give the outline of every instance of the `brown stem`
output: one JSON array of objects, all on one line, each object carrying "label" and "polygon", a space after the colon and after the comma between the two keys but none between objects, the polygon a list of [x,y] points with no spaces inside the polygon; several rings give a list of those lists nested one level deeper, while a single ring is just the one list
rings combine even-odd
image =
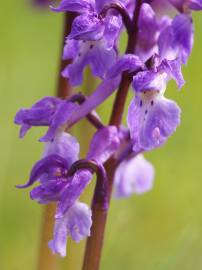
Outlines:
[{"label": "brown stem", "polygon": [[[59,262],[57,257],[51,253],[51,252],[48,247],[48,242],[52,237],[54,225],[55,206],[54,204],[50,204],[46,206],[45,206],[44,210],[43,217],[41,232],[41,236],[39,252],[38,263],[37,269],[40,270],[57,270],[59,267]],[[61,76],[61,72],[64,67],[69,63],[66,61],[61,60],[59,70],[58,79],[57,92],[56,94],[58,97],[65,98],[70,95],[71,95],[71,88],[68,81]],[[75,14],[69,13],[65,15],[64,26],[64,30],[62,38],[62,50],[63,50],[65,38],[69,32],[71,28],[71,24]],[[62,59],[61,55],[60,54],[60,59]]]},{"label": "brown stem", "polygon": [[92,218],[93,224],[91,230],[91,237],[88,238],[85,253],[84,261],[82,270],[95,270],[99,269],[100,260],[104,237],[103,238],[104,233],[107,216],[107,210],[101,209],[100,210],[100,205],[93,205],[92,210]]},{"label": "brown stem", "polygon": [[[67,79],[61,76],[61,72],[69,63],[69,61],[65,60],[61,60],[60,63],[58,78],[57,92],[56,94],[57,96],[65,99],[66,98],[71,95],[72,91],[72,89]],[[73,13],[66,13],[65,15],[64,22],[64,26],[62,42],[61,54],[60,59],[62,59],[63,50],[65,42],[65,39],[70,32],[71,30],[71,26],[72,22],[75,17],[75,14]]]},{"label": "brown stem", "polygon": [[101,255],[103,245],[104,237],[105,223],[106,225],[108,206],[108,202],[109,198],[108,193],[108,182],[105,175],[103,177],[101,174],[97,174],[97,180],[93,199],[92,206],[92,221],[91,236],[88,238],[86,246],[83,266],[82,270],[95,270],[99,269],[99,267]]},{"label": "brown stem", "polygon": [[[123,74],[121,82],[115,99],[111,116],[110,121],[110,125],[114,125],[119,126],[121,122],[125,104],[130,84],[131,84],[132,78],[127,72],[123,73]],[[138,25],[138,21],[141,4],[141,0],[139,0],[135,9],[133,19],[132,26],[133,24],[133,32],[131,28],[131,32],[128,38],[128,42],[126,50],[126,53],[134,53],[135,48],[137,43]]]},{"label": "brown stem", "polygon": [[[99,269],[101,254],[104,238],[105,227],[107,218],[107,211],[103,211],[102,207],[99,205],[93,205],[92,209],[93,213],[92,220],[93,218],[93,225],[91,231],[91,237],[88,238],[86,246],[84,261],[83,266],[83,270],[97,270]],[[122,117],[127,96],[130,84],[132,79],[128,73],[123,73],[122,78],[115,100],[112,113],[109,124],[119,126],[121,123]],[[128,42],[127,46],[126,53],[134,53],[135,48],[137,43],[138,25],[138,21],[140,9],[143,0],[137,0],[132,22],[133,27],[128,38]],[[116,160],[112,157],[107,163],[106,161],[105,167],[109,181],[109,201],[110,199],[113,185],[113,181],[116,164]]]},{"label": "brown stem", "polygon": [[96,172],[97,176],[96,186],[95,189],[94,196],[92,204],[92,218],[93,224],[91,230],[91,236],[88,240],[88,243],[86,247],[84,262],[83,266],[83,270],[95,270],[99,268],[99,260],[101,253],[103,242],[103,237],[107,214],[108,206],[108,182],[106,172],[103,166],[98,164],[92,160],[79,160],[72,165],[68,172],[68,175],[73,175],[77,170],[86,168],[93,172]]}]

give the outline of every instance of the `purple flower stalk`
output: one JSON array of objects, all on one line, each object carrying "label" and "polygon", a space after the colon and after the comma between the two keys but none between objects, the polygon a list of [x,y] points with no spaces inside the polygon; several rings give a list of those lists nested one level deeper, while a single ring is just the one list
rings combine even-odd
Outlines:
[{"label": "purple flower stalk", "polygon": [[[174,0],[154,1],[114,0],[110,1],[98,0],[63,0],[57,5],[51,6],[52,12],[72,12],[76,14],[69,34],[66,38],[63,53],[63,60],[69,60],[70,64],[66,66],[61,75],[68,79],[72,86],[82,85],[84,69],[89,65],[94,76],[100,79],[99,85],[91,95],[86,97],[76,93],[65,99],[50,97],[43,98],[28,109],[20,109],[15,116],[15,123],[21,126],[20,137],[24,137],[30,128],[36,126],[46,126],[47,130],[43,137],[38,140],[45,144],[45,149],[42,157],[33,167],[27,184],[18,187],[25,188],[38,183],[30,192],[30,198],[44,205],[54,201],[57,205],[53,239],[48,243],[53,252],[65,257],[67,237],[70,237],[77,242],[89,236],[87,244],[83,270],[99,269],[99,259],[94,259],[95,247],[101,251],[108,206],[113,186],[117,197],[128,197],[134,193],[139,195],[151,190],[154,182],[154,166],[144,158],[143,154],[161,146],[173,135],[180,123],[181,110],[175,101],[171,100],[166,90],[170,80],[174,80],[180,90],[185,83],[181,70],[182,65],[187,64],[193,46],[194,32],[192,11],[202,10],[202,1],[196,0]],[[67,133],[69,128],[85,117],[95,126],[97,130],[92,138],[85,159],[79,159],[79,144],[76,138]],[[104,125],[100,116],[95,111],[99,105],[105,102],[116,90],[117,92],[109,125]],[[79,202],[80,196],[92,179],[94,172],[97,176],[97,181],[91,209],[83,203]],[[122,116],[130,84],[134,95],[128,108],[127,127],[122,126]],[[128,35],[128,43],[125,54],[119,53],[119,39],[124,30]]]}]

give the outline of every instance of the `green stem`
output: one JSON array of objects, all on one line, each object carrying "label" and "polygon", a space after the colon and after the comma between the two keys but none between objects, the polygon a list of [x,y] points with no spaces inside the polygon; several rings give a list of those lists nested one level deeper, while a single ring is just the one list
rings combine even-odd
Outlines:
[{"label": "green stem", "polygon": [[[100,265],[101,254],[103,245],[105,229],[107,218],[108,213],[107,209],[103,209],[102,205],[97,203],[92,206],[92,216],[93,224],[91,230],[91,235],[87,241],[83,265],[83,270],[98,270]],[[110,120],[110,125],[115,125],[118,127],[121,123],[124,109],[129,88],[132,80],[128,73],[124,72],[121,81],[114,103],[112,113]],[[132,22],[131,27],[129,31],[128,41],[127,46],[126,53],[134,53],[137,41],[138,25],[138,21],[140,9],[143,0],[137,0]],[[105,167],[109,181],[109,202],[110,200],[113,186],[113,182],[114,174],[116,166],[116,160],[112,158],[105,164]]]}]

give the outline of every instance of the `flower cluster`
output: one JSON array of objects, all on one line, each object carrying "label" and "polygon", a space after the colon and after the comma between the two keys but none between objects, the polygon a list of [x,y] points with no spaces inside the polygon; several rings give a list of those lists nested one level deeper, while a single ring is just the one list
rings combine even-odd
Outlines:
[{"label": "flower cluster", "polygon": [[[78,241],[89,235],[92,223],[92,211],[86,204],[79,202],[79,197],[92,178],[94,172],[97,172],[101,196],[97,201],[102,202],[102,207],[107,208],[108,200],[108,192],[107,177],[103,165],[110,157],[117,161],[114,176],[115,197],[127,197],[134,193],[141,194],[150,190],[153,186],[154,174],[154,168],[151,163],[144,158],[143,154],[164,144],[175,131],[179,124],[181,111],[176,102],[164,96],[169,81],[174,79],[179,89],[185,84],[180,66],[186,64],[192,49],[194,32],[193,28],[192,11],[202,10],[202,0],[152,0],[148,1],[132,0],[63,0],[56,6],[51,6],[51,10],[55,12],[73,12],[77,14],[72,24],[71,31],[66,38],[63,55],[63,60],[71,60],[62,72],[62,76],[68,79],[72,86],[82,85],[84,68],[89,65],[93,75],[99,78],[101,82],[89,98],[83,97],[81,102],[78,93],[65,100],[53,97],[45,97],[28,109],[22,109],[17,112],[15,119],[15,123],[21,126],[20,137],[24,137],[28,130],[34,126],[48,126],[47,133],[39,140],[45,144],[44,156],[33,166],[28,183],[19,188],[28,187],[38,181],[38,186],[34,187],[30,193],[31,199],[35,200],[42,204],[56,202],[57,206],[54,236],[49,245],[53,252],[65,257],[67,237],[71,236],[73,240]],[[131,85],[134,96],[128,108],[127,127],[120,125],[103,125],[100,119],[94,110],[119,88],[119,91],[126,91],[120,87],[125,75]],[[85,160],[79,159],[79,144],[76,138],[67,133],[68,129],[86,116],[97,129],[92,139]],[[129,45],[133,41],[133,46],[127,49],[125,54],[121,55],[119,51],[119,45],[120,37],[123,31],[127,31],[129,38]],[[99,198],[99,189],[96,194]]]}]

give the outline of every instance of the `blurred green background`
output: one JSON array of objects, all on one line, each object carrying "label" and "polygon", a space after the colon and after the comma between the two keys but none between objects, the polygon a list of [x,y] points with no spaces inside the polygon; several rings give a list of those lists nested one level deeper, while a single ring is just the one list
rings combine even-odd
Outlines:
[{"label": "blurred green background", "polygon": [[[143,270],[202,270],[202,212],[201,208],[202,200],[201,192],[202,182],[202,163],[201,159],[202,143],[202,100],[202,72],[202,38],[201,34],[202,14],[198,13],[194,17],[196,33],[194,49],[188,65],[184,70],[184,75],[187,83],[181,92],[177,92],[174,83],[170,84],[167,96],[175,98],[183,110],[182,122],[176,133],[165,146],[146,155],[154,164],[156,168],[156,180],[154,189],[149,193],[142,196],[134,196],[126,200],[113,200],[111,205],[101,266],[101,270],[130,270],[134,269]],[[36,270],[37,251],[39,246],[42,206],[30,200],[28,191],[20,191],[14,188],[15,184],[23,183],[27,180],[30,169],[35,161],[39,159],[43,147],[37,140],[45,130],[41,129],[32,129],[23,141],[18,139],[18,127],[13,124],[13,118],[17,110],[21,107],[27,107],[40,98],[46,95],[54,95],[55,89],[62,30],[62,15],[34,9],[25,1],[13,1],[1,1],[0,18],[1,31],[0,54],[0,141],[1,145],[0,158],[1,162],[0,171],[0,270]],[[68,257],[61,260],[62,269],[79,270],[84,243],[77,245],[68,242]],[[112,99],[99,109],[106,121]],[[80,140],[85,141],[80,130]]]}]

